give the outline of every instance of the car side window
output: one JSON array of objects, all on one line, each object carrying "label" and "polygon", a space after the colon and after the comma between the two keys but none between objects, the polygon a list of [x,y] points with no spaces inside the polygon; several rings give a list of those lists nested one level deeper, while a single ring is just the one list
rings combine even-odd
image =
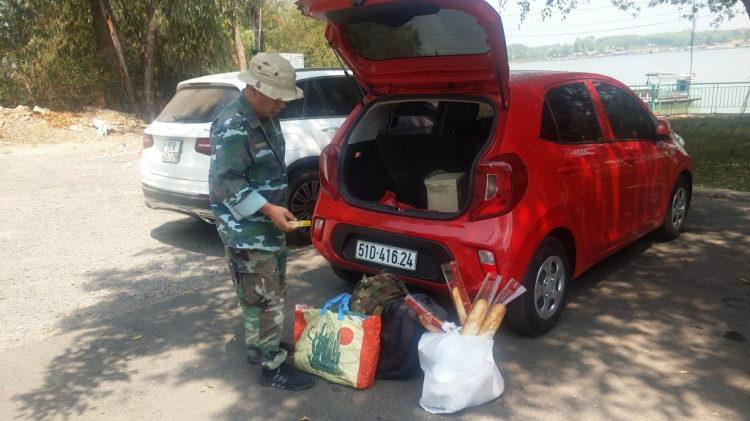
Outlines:
[{"label": "car side window", "polygon": [[[299,119],[303,118],[303,109],[305,102],[305,98],[300,99],[287,102],[285,108],[281,112],[278,117],[280,120],[291,119]],[[297,81],[296,86],[304,91],[305,97],[307,96],[307,80],[303,80],[301,81]]]},{"label": "car side window", "polygon": [[348,116],[358,101],[357,89],[357,82],[353,80],[349,81],[344,75],[340,77],[332,77],[317,79],[316,82],[324,99],[327,104],[331,116]]},{"label": "car side window", "polygon": [[318,88],[317,84],[310,81],[307,86],[307,90],[304,92],[305,100],[305,118],[310,118],[325,117],[329,116],[329,112]]},{"label": "car side window", "polygon": [[596,111],[588,91],[584,83],[573,83],[551,89],[545,96],[545,106],[543,110],[540,137],[549,140],[564,143],[585,143],[601,141],[603,137]]},{"label": "car side window", "polygon": [[654,139],[656,136],[656,123],[650,113],[646,111],[642,103],[618,87],[602,82],[593,82],[594,86],[599,96],[612,129],[615,140],[644,139]]},{"label": "car side window", "polygon": [[558,142],[560,141],[559,136],[555,122],[554,118],[550,109],[550,105],[546,98],[545,99],[543,105],[541,125],[540,136],[542,139]]}]

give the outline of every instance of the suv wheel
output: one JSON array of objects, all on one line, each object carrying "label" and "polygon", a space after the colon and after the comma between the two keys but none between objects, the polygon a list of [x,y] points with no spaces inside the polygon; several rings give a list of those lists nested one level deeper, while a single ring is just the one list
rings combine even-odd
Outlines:
[{"label": "suv wheel", "polygon": [[688,211],[690,200],[688,189],[688,184],[682,176],[677,181],[669,198],[668,206],[666,212],[662,225],[654,232],[654,236],[658,239],[668,241],[674,240],[679,237],[683,225]]},{"label": "suv wheel", "polygon": [[[313,170],[304,170],[299,176],[295,176],[291,178],[289,193],[288,207],[291,213],[299,220],[311,220],[321,191],[319,175],[317,169]],[[311,227],[301,227],[286,234],[288,241],[293,244],[300,245],[307,245],[311,244]]]},{"label": "suv wheel", "polygon": [[509,304],[508,321],[514,329],[530,336],[539,336],[551,330],[557,322],[563,310],[567,289],[567,284],[571,275],[571,270],[567,253],[561,242],[555,238],[546,237],[538,247],[528,266],[522,282],[527,291],[515,300]]}]

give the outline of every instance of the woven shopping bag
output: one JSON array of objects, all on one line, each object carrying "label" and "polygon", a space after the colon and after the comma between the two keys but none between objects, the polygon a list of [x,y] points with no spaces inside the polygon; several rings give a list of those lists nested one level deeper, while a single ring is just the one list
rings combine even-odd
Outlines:
[{"label": "woven shopping bag", "polygon": [[[300,369],[333,382],[361,389],[369,387],[373,384],[379,356],[381,321],[379,316],[369,316],[348,310],[348,306],[351,295],[344,293],[330,300],[320,309],[299,305],[295,306],[294,340],[296,344],[294,358],[295,365]],[[332,306],[337,306],[337,311],[331,311]]]}]

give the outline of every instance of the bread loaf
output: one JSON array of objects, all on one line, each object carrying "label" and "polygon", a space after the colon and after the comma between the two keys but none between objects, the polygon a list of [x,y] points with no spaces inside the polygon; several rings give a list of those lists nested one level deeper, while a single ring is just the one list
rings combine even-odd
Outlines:
[{"label": "bread loaf", "polygon": [[504,316],[506,312],[506,308],[503,304],[498,302],[492,308],[485,318],[480,330],[479,335],[482,336],[493,337],[496,331],[501,323]]},{"label": "bread loaf", "polygon": [[462,325],[466,322],[467,316],[466,311],[462,301],[461,296],[457,287],[452,288],[452,297],[457,313],[459,321]]},{"label": "bread loaf", "polygon": [[487,300],[479,298],[474,304],[461,331],[461,335],[471,335],[476,336],[479,332],[487,310]]}]

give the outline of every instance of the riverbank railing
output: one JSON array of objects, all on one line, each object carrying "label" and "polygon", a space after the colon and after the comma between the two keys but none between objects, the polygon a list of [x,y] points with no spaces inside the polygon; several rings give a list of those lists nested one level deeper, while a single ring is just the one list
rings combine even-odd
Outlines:
[{"label": "riverbank railing", "polygon": [[680,80],[678,83],[641,85],[629,87],[658,115],[695,114],[707,114],[728,113],[733,114],[745,112],[750,98],[750,82],[712,83],[689,83]]}]

